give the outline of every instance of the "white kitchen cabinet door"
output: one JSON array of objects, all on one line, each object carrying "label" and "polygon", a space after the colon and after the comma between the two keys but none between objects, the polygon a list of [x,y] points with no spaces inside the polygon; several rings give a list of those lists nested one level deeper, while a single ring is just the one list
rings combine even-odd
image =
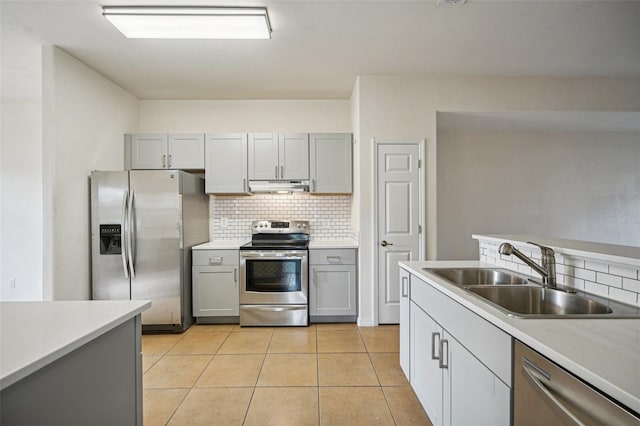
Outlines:
[{"label": "white kitchen cabinet door", "polygon": [[411,302],[410,314],[411,346],[410,364],[411,384],[417,396],[431,421],[434,426],[440,426],[444,424],[443,409],[443,386],[444,374],[439,365],[439,344],[444,332],[442,328],[428,315],[419,307],[415,303]]},{"label": "white kitchen cabinet door", "polygon": [[310,193],[352,193],[352,142],[351,134],[310,134],[310,140],[309,144],[310,148]]},{"label": "white kitchen cabinet door", "polygon": [[239,289],[238,285],[239,273],[237,266],[194,266],[192,275],[193,289],[193,316],[198,317],[227,316],[239,316]]},{"label": "white kitchen cabinet door", "polygon": [[166,169],[205,169],[205,164],[204,157],[205,153],[204,144],[204,134],[169,134],[168,141]]},{"label": "white kitchen cabinet door", "polygon": [[353,316],[357,314],[356,286],[356,269],[355,265],[317,265],[311,267],[310,304],[310,315],[315,316]]},{"label": "white kitchen cabinet door", "polygon": [[249,134],[248,142],[249,146],[249,179],[256,180],[275,180],[279,179],[280,169],[278,161],[278,134],[272,133],[257,133],[253,134]]},{"label": "white kitchen cabinet door", "polygon": [[166,134],[134,134],[126,136],[125,150],[130,149],[130,165],[126,168],[135,169],[162,169],[166,168],[167,162],[167,152],[168,138]]},{"label": "white kitchen cabinet door", "polygon": [[305,180],[309,179],[309,135],[305,133],[297,134],[279,134],[279,179],[294,180]]},{"label": "white kitchen cabinet door", "polygon": [[445,348],[447,355],[444,386],[444,411],[445,415],[444,424],[449,425],[505,426],[510,424],[510,388],[504,383],[454,338],[445,332]]},{"label": "white kitchen cabinet door", "polygon": [[399,334],[400,344],[399,348],[400,352],[400,366],[408,380],[410,380],[410,320],[410,273],[400,268],[400,317]]},{"label": "white kitchen cabinet door", "polygon": [[248,193],[248,149],[247,134],[241,133],[234,133],[232,134],[207,134],[205,144],[205,191],[208,193],[223,194],[227,193],[231,194],[244,193]]}]

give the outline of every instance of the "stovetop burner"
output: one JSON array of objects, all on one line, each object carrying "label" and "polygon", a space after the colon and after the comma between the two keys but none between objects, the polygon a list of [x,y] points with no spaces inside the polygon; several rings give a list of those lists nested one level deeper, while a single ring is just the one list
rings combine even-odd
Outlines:
[{"label": "stovetop burner", "polygon": [[309,237],[309,221],[285,220],[260,220],[252,222],[252,241],[240,247],[241,250],[253,250],[257,249],[270,250],[282,250],[293,249],[304,250],[308,249]]}]

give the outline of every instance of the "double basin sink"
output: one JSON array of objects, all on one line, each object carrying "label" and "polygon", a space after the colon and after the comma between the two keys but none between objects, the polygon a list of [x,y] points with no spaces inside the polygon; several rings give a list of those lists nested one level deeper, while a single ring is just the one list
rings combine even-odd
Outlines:
[{"label": "double basin sink", "polygon": [[640,308],[591,295],[583,292],[577,292],[571,289],[554,289],[537,285],[529,278],[505,269],[483,268],[423,268],[423,270],[440,277],[482,299],[511,316],[521,318],[640,318]]}]

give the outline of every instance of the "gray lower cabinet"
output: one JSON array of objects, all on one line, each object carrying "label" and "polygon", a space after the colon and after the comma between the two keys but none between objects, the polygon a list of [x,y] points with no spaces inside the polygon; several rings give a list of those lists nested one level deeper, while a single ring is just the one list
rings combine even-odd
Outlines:
[{"label": "gray lower cabinet", "polygon": [[356,249],[310,249],[310,280],[309,309],[312,322],[352,322],[357,320],[357,290]]},{"label": "gray lower cabinet", "polygon": [[[409,378],[412,387],[434,426],[445,425],[509,425],[511,421],[512,377],[512,340],[511,336],[434,288],[413,274],[408,279],[409,289],[404,288],[405,294],[409,295]],[[406,342],[401,341],[400,358],[406,360]],[[408,271],[401,269],[400,277],[406,287]],[[402,322],[407,318],[402,314]]]},{"label": "gray lower cabinet", "polygon": [[193,250],[192,286],[193,308],[193,313],[197,323],[228,322],[237,322],[239,315],[239,250]]},{"label": "gray lower cabinet", "polygon": [[0,393],[0,424],[5,425],[142,425],[142,380],[141,325],[140,314],[124,323],[94,338],[78,348],[4,389]]}]

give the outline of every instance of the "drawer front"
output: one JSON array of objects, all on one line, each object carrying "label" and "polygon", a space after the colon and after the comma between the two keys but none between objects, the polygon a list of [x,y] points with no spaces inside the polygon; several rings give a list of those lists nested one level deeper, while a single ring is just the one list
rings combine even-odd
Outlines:
[{"label": "drawer front", "polygon": [[310,263],[314,265],[330,265],[334,264],[339,265],[356,265],[356,249],[310,249]]},{"label": "drawer front", "polygon": [[239,250],[193,250],[192,255],[192,262],[193,266],[235,266],[239,265]]}]

